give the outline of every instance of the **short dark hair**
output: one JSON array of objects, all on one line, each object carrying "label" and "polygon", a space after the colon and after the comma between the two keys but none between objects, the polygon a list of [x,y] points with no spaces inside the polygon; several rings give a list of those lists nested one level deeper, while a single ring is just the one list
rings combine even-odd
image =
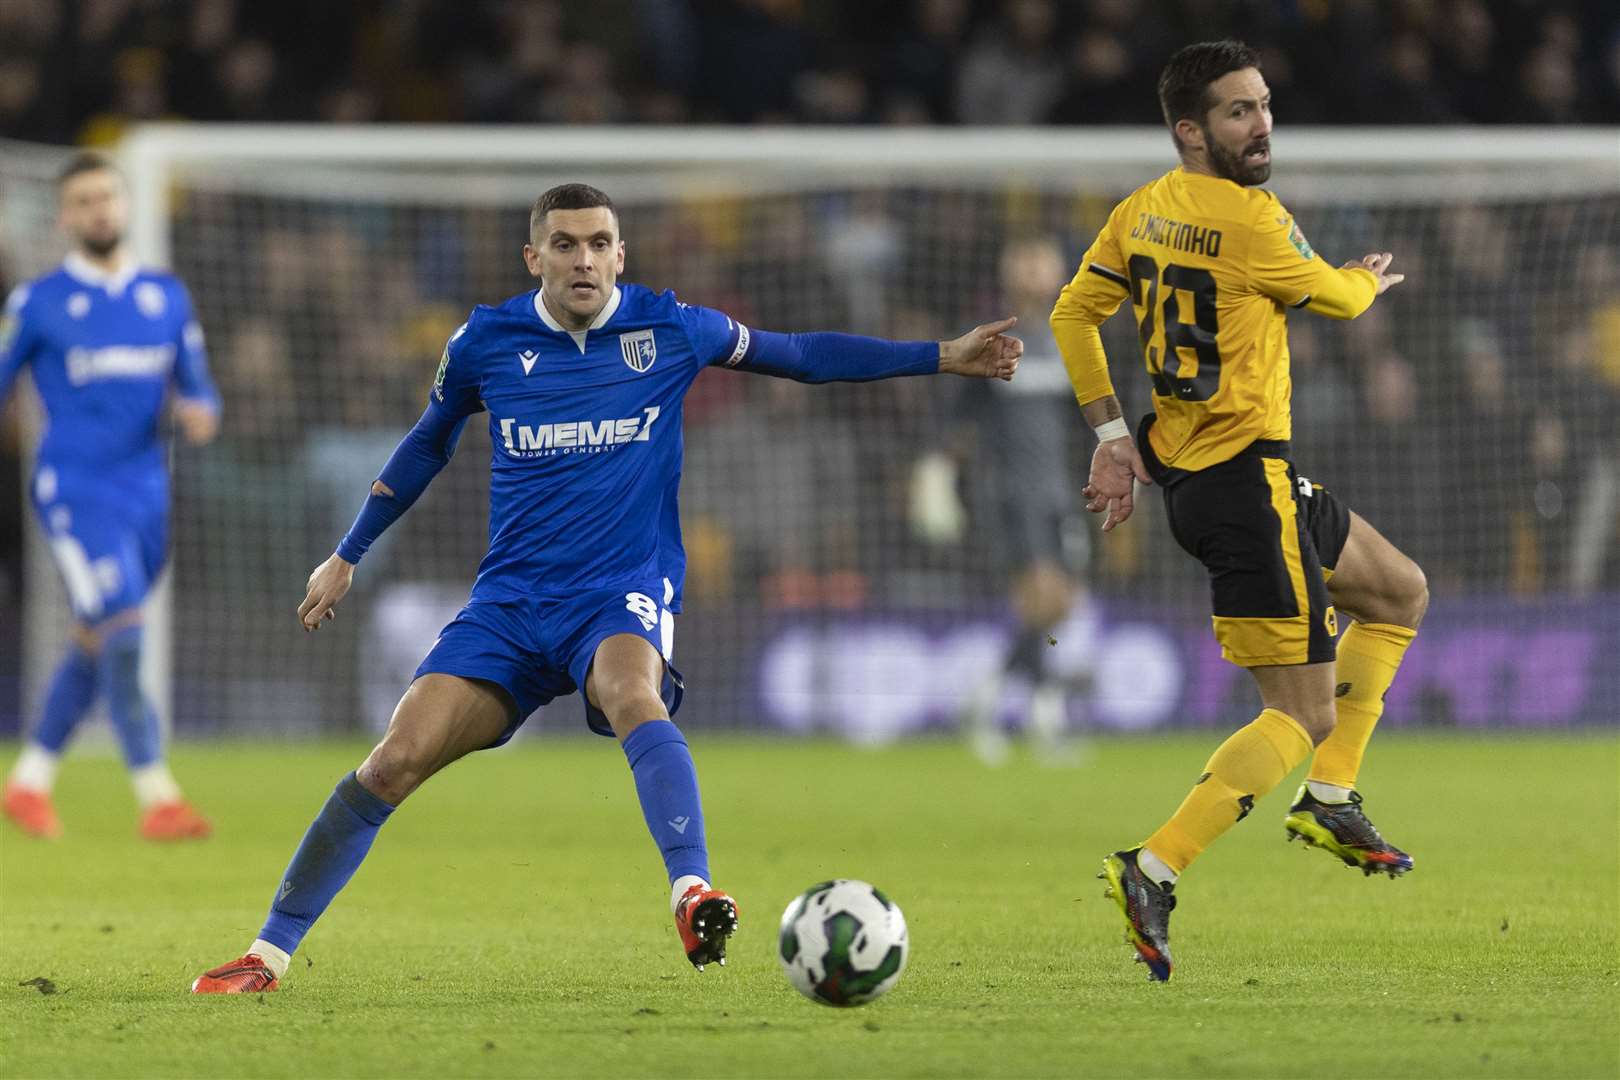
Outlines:
[{"label": "short dark hair", "polygon": [[565,183],[551,188],[536,199],[531,210],[530,219],[530,232],[532,237],[547,215],[551,210],[570,210],[606,207],[617,221],[618,215],[616,207],[608,195],[595,187],[581,183]]},{"label": "short dark hair", "polygon": [[1179,119],[1191,119],[1202,126],[1212,103],[1208,89],[1212,83],[1229,73],[1247,68],[1259,68],[1259,57],[1253,49],[1241,41],[1224,39],[1217,41],[1195,43],[1184,47],[1173,55],[1162,72],[1158,85],[1158,93],[1163,115],[1179,150],[1182,142],[1174,133]]},{"label": "short dark hair", "polygon": [[59,189],[74,177],[88,172],[108,170],[118,172],[117,167],[112,159],[101,153],[94,151],[80,151],[72,156],[57,173],[57,185]]}]

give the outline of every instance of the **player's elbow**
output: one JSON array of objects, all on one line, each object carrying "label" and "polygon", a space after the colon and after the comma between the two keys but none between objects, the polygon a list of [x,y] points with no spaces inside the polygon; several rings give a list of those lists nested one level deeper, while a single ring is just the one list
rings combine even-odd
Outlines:
[{"label": "player's elbow", "polygon": [[1370,302],[1366,304],[1355,304],[1344,298],[1332,297],[1322,297],[1309,300],[1306,306],[1311,312],[1340,321],[1349,321],[1361,316],[1370,306]]},{"label": "player's elbow", "polygon": [[383,498],[393,498],[396,492],[381,480],[377,479],[371,486],[371,495]]}]

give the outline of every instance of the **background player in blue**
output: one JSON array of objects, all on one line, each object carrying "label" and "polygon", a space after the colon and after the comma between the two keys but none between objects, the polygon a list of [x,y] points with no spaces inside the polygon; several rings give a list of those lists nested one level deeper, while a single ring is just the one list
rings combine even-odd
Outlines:
[{"label": "background player in blue", "polygon": [[28,367],[49,419],[30,484],[32,500],[67,589],[76,623],[67,655],[52,679],[41,716],[5,786],[5,814],[31,834],[54,838],[62,830],[50,797],[60,755],[74,728],[99,696],[105,699],[142,811],[141,834],[153,840],[208,836],[210,824],[186,803],[163,758],[158,720],[138,684],[143,630],[141,607],[166,558],[168,505],[167,449],[159,424],[168,401],[178,429],[191,444],[207,443],[218,430],[219,400],[208,375],[203,339],[184,286],[173,275],[138,266],[123,245],[128,206],[122,178],[108,161],[91,153],[74,157],[59,176],[60,223],[75,247],[59,269],[12,292],[0,331],[0,405],[23,368]]},{"label": "background player in blue", "polygon": [[395,711],[386,735],[361,766],[338,782],[279,882],[267,920],[247,954],[194,980],[197,993],[273,990],[306,932],[360,865],[384,820],[430,775],[471,751],[503,744],[534,709],[558,696],[582,688],[590,728],[621,741],[649,829],[665,861],[675,922],[687,957],[697,967],[721,961],[738,913],[732,898],[711,886],[703,817],[691,754],[670,717],[679,706],[683,684],[669,661],[684,567],[675,497],[681,466],[681,409],[684,396],[703,367],[716,365],[812,382],[944,373],[1009,379],[1016,369],[1022,343],[1003,335],[1014,320],[983,325],[952,341],[899,343],[839,334],[784,335],[752,330],[715,311],[680,304],[673,294],[615,282],[625,263],[616,211],[606,194],[570,183],[545,192],[534,204],[523,258],[540,287],[493,307],[478,307],[445,347],[425,413],[382,471],[361,514],[332,557],[312,573],[299,615],[305,630],[315,630],[350,588],[354,566],[381,531],[409,507],[450,456],[468,416],[487,409],[493,445],[489,546],[466,606],[436,641]]}]

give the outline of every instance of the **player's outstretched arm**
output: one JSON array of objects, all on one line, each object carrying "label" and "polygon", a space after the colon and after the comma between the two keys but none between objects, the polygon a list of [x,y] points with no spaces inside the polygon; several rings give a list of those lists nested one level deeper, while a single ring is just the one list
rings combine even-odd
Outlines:
[{"label": "player's outstretched arm", "polygon": [[1003,333],[1014,324],[1013,318],[977,326],[960,337],[946,341],[897,341],[836,332],[819,332],[788,334],[759,330],[734,335],[726,348],[716,350],[717,362],[726,367],[808,383],[869,381],[904,376],[945,373],[970,377],[1012,379],[1023,351],[1022,342]]},{"label": "player's outstretched arm", "polygon": [[30,292],[28,286],[17,286],[6,299],[4,308],[0,310],[0,407],[4,406],[12,388],[23,367],[28,361],[33,349],[34,336],[23,322],[24,309]]},{"label": "player's outstretched arm", "polygon": [[220,424],[221,399],[209,372],[203,331],[196,318],[189,293],[177,284],[176,301],[181,315],[182,327],[176,341],[177,351],[173,378],[177,392],[172,408],[175,423],[183,438],[192,445],[203,445],[212,441],[218,433]]},{"label": "player's outstretched arm", "polygon": [[336,617],[334,609],[352,583],[353,569],[376,539],[414,503],[451,458],[468,417],[453,417],[434,404],[430,404],[390,457],[351,528],[330,557],[312,572],[306,584],[306,597],[299,607],[300,623],[306,631],[317,630],[322,622]]}]

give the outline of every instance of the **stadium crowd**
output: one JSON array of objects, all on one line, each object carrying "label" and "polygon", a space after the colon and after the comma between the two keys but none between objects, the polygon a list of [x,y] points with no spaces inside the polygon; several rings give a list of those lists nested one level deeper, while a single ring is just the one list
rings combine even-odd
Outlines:
[{"label": "stadium crowd", "polygon": [[558,0],[503,0],[252,4],[239,0],[11,0],[0,7],[0,130],[13,137],[52,142],[108,142],[128,122],[161,119],[368,122],[1083,124],[1157,123],[1154,83],[1165,58],[1182,42],[1217,35],[1241,36],[1260,49],[1281,117],[1290,123],[1620,123],[1620,9],[1601,0],[1543,3],[1526,0],[1173,0],[1149,5],[1116,0],[926,0],[880,4],[835,0],[617,0],[570,6]]}]

